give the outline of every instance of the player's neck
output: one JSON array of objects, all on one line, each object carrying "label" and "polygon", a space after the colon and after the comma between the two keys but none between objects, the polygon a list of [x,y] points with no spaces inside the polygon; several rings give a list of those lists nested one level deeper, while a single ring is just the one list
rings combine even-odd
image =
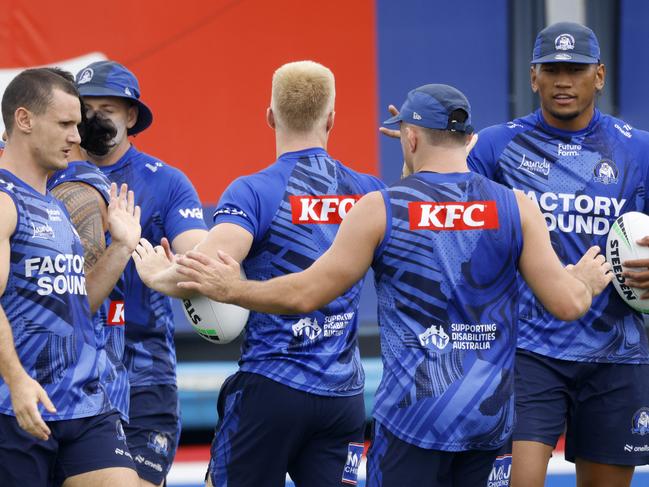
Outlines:
[{"label": "player's neck", "polygon": [[541,112],[544,120],[549,126],[563,131],[576,132],[585,129],[590,123],[595,113],[595,106],[593,104],[575,117],[567,120],[561,119],[554,116],[542,107],[541,108]]},{"label": "player's neck", "polygon": [[278,157],[285,153],[298,151],[318,147],[326,150],[327,146],[327,136],[316,132],[304,133],[287,133],[280,130],[275,130],[276,140],[276,157]]},{"label": "player's neck", "polygon": [[429,171],[440,173],[449,173],[468,172],[468,167],[466,159],[466,154],[464,148],[458,148],[432,147],[427,150],[423,150],[421,153],[416,153],[413,158],[413,168],[414,172]]},{"label": "player's neck", "polygon": [[7,170],[26,183],[34,189],[42,194],[46,194],[46,188],[49,171],[38,164],[27,148],[23,150],[11,144],[7,144],[0,159],[0,168]]},{"label": "player's neck", "polygon": [[106,166],[110,166],[118,162],[124,155],[129,149],[131,145],[128,139],[123,139],[125,140],[121,143],[115,149],[104,156],[99,156],[94,154],[88,153],[88,160],[97,166],[102,167]]},{"label": "player's neck", "polygon": [[85,151],[82,151],[80,145],[76,144],[74,145],[73,145],[70,152],[70,156],[69,160],[72,161],[80,161],[88,159],[85,155]]}]

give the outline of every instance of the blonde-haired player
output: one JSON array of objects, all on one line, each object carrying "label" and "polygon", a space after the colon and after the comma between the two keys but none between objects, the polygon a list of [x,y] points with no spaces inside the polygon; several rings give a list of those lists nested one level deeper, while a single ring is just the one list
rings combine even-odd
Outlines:
[{"label": "blonde-haired player", "polygon": [[[356,482],[358,464],[363,450],[365,415],[363,396],[364,375],[357,346],[358,308],[362,281],[350,288],[343,296],[314,312],[294,315],[250,314],[243,344],[239,371],[228,379],[221,389],[218,403],[219,421],[212,447],[208,485],[233,487],[248,486],[284,486],[287,471],[298,486],[323,487]],[[266,114],[268,123],[275,131],[277,160],[261,172],[235,180],[223,194],[214,215],[215,226],[197,249],[215,257],[218,250],[226,251],[242,264],[250,279],[263,280],[305,269],[328,249],[333,241],[342,218],[362,195],[384,186],[376,178],[353,171],[331,157],[325,149],[334,123],[335,83],[330,69],[311,61],[300,61],[281,66],[273,76],[271,103]],[[178,297],[182,291],[176,285],[181,277],[160,247],[149,253],[150,243],[143,241],[135,261],[144,282],[162,292]]]}]

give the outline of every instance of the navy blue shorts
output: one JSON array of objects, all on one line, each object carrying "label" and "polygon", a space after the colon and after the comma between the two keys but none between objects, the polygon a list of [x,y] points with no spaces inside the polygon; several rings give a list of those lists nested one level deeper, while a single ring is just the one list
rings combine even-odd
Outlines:
[{"label": "navy blue shorts", "polygon": [[55,421],[48,421],[47,424],[51,431],[50,438],[46,441],[34,438],[22,429],[14,416],[0,415],[0,478],[2,487],[17,487],[53,485],[60,486],[66,478],[84,473],[111,467],[135,468],[126,444],[124,431],[118,412],[112,412],[96,416],[78,419]]},{"label": "navy blue shorts", "polygon": [[329,487],[337,485],[355,485],[363,449],[365,418],[363,394],[347,397],[330,397],[311,394],[289,387],[257,374],[238,372],[227,379],[221,389],[217,406],[219,419],[211,449],[211,458],[208,472],[214,487],[254,487],[284,487],[287,471],[297,487]]},{"label": "navy blue shorts", "polygon": [[475,450],[452,452],[421,448],[401,440],[375,420],[373,430],[372,443],[368,451],[367,468],[367,487],[449,487],[486,486],[497,455],[498,450],[482,451]]},{"label": "navy blue shorts", "polygon": [[173,462],[176,452],[181,430],[177,388],[174,384],[130,387],[130,421],[124,428],[126,432],[128,445],[139,477],[158,486],[165,478]]},{"label": "navy blue shorts", "polygon": [[516,377],[515,384],[517,420],[512,439],[540,442],[554,447],[560,435],[566,430],[566,459],[573,462],[578,458],[597,463],[617,465],[643,465],[649,463],[649,365],[592,363],[559,360],[519,349],[516,355]]}]

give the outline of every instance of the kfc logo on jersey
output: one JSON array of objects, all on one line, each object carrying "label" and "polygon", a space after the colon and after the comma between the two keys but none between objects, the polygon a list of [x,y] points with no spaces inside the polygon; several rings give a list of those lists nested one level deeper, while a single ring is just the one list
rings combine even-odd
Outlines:
[{"label": "kfc logo on jersey", "polygon": [[411,230],[483,230],[499,228],[497,205],[495,201],[474,201],[470,202],[409,202],[409,221]]},{"label": "kfc logo on jersey", "polygon": [[107,326],[121,326],[125,325],[124,312],[124,301],[112,301],[111,299],[107,320]]},{"label": "kfc logo on jersey", "polygon": [[340,224],[345,216],[363,195],[324,195],[322,196],[289,196],[291,206],[292,218],[293,224]]}]

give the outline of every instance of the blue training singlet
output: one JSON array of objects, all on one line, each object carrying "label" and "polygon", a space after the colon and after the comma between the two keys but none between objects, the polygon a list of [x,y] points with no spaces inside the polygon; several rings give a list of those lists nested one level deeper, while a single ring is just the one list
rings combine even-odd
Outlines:
[{"label": "blue training singlet", "polygon": [[[83,247],[63,205],[48,193],[43,195],[8,171],[0,168],[0,190],[11,197],[16,207],[18,224],[10,240],[11,252],[10,269],[6,289],[0,300],[12,329],[16,350],[23,366],[29,375],[40,383],[57,409],[56,414],[40,410],[45,421],[73,419],[97,415],[112,409],[99,378],[98,365],[98,332],[90,316],[84,271]],[[9,390],[6,384],[0,379],[0,413],[13,415]]]},{"label": "blue training singlet", "polygon": [[448,451],[493,450],[503,445],[511,432],[514,418],[513,369],[516,340],[518,291],[516,285],[518,262],[522,249],[522,231],[516,197],[511,190],[473,173],[441,173],[419,172],[382,191],[386,210],[386,227],[384,239],[376,251],[373,266],[377,291],[383,367],[383,375],[375,399],[374,416],[383,426],[404,441],[422,448]]}]

